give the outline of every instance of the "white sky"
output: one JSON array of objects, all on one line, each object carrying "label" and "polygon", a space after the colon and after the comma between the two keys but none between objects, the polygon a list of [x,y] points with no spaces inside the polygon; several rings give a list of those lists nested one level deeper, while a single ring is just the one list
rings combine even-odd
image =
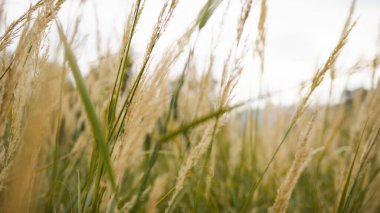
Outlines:
[{"label": "white sky", "polygon": [[[351,0],[268,0],[266,62],[264,81],[265,91],[276,91],[297,86],[301,81],[311,78],[316,69],[328,56],[338,39],[350,6]],[[119,0],[87,0],[82,8],[78,7],[78,1],[71,1],[66,2],[59,15],[63,24],[69,28],[74,25],[76,15],[81,12],[82,22],[80,29],[81,35],[84,39],[78,52],[78,56],[82,69],[87,70],[92,61],[96,61],[96,34],[95,7],[99,17],[99,27],[103,43],[103,48],[110,47],[116,52],[120,43],[125,22],[131,1]],[[359,57],[365,59],[372,57],[376,49],[376,42],[379,37],[380,25],[380,0],[358,0],[355,17],[360,17],[338,64],[342,69],[352,66]],[[192,21],[206,0],[180,0],[180,4],[174,18],[170,23],[168,29],[158,45],[155,54],[159,56]],[[147,41],[163,0],[148,0],[143,16],[133,43],[133,54],[137,59],[144,54]],[[257,96],[258,75],[259,71],[256,57],[249,52],[251,60],[247,62],[244,72],[236,90],[236,99],[239,100]],[[206,29],[201,33],[196,50],[197,59],[201,67],[210,49],[210,37],[217,32],[217,25],[226,4],[222,4]],[[231,12],[226,20],[226,25],[219,50],[223,56],[223,51],[229,48],[229,42],[235,38],[235,27],[241,1],[231,0]],[[12,21],[25,11],[33,1],[23,0],[9,0],[5,3],[8,22]],[[254,1],[254,7],[247,24],[246,36],[255,41],[258,15],[260,11],[258,0]],[[369,72],[353,76],[349,83],[350,89],[369,85]],[[273,98],[273,102],[288,104],[297,99],[298,90],[293,89]],[[343,76],[337,80],[334,92],[335,99],[342,91],[347,79]],[[328,83],[324,83],[316,99],[324,100]],[[56,33],[53,27],[51,32]]]}]

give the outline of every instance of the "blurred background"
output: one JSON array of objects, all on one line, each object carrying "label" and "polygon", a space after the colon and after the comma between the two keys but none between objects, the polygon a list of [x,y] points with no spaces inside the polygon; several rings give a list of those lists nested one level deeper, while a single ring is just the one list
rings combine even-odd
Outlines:
[{"label": "blurred background", "polygon": [[[267,3],[268,9],[266,29],[265,69],[261,94],[271,94],[270,101],[276,104],[286,105],[293,104],[299,96],[299,92],[304,82],[309,80],[321,64],[328,57],[340,35],[351,4],[351,0],[294,0],[288,1],[272,0]],[[68,32],[73,31],[76,24],[77,17],[80,17],[78,38],[76,42],[76,52],[82,71],[87,73],[93,63],[101,58],[101,53],[110,52],[116,54],[121,43],[123,32],[132,1],[116,0],[103,1],[99,0],[71,1],[65,3],[59,14],[59,18]],[[359,73],[354,71],[356,66],[365,66],[374,55],[379,52],[380,34],[380,1],[374,0],[359,0],[354,15],[357,23],[336,65],[337,72],[331,99],[328,100],[329,81],[325,80],[316,92],[313,103],[338,102],[344,90],[354,90],[360,88],[370,88],[372,71],[368,69],[361,69]],[[240,1],[229,1],[225,0],[220,5],[207,26],[198,36],[195,51],[196,64],[200,67],[206,67],[213,40],[219,39],[216,55],[220,60],[218,66],[222,66],[223,58],[236,36],[235,30],[240,12]],[[153,56],[162,54],[190,25],[206,0],[181,0],[173,19],[169,24],[167,31],[160,40]],[[132,45],[132,56],[135,66],[139,66],[139,61],[143,56],[147,42],[164,0],[147,0],[146,5]],[[260,69],[259,60],[252,47],[248,55],[243,73],[235,91],[235,101],[258,97],[259,93]],[[30,5],[37,1],[18,0],[4,1],[5,7],[3,12],[8,24],[27,10]],[[248,29],[243,33],[244,40],[256,40],[258,18],[261,5],[255,2],[247,23]],[[53,25],[49,36],[51,44],[58,43],[57,31]],[[220,18],[223,14],[227,16],[221,29]],[[172,73],[179,73],[174,66]],[[221,73],[215,73],[216,79]],[[214,38],[219,33],[220,37]],[[4,31],[3,25],[0,31]]]}]

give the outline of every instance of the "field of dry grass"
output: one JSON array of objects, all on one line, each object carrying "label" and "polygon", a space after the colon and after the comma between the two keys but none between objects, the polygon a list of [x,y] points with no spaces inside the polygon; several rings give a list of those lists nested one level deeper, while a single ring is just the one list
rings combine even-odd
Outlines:
[{"label": "field of dry grass", "polygon": [[[266,20],[268,8],[266,0],[241,0],[241,12],[236,24],[236,38],[225,55],[222,68],[215,66],[215,50],[209,55],[207,67],[200,69],[195,60],[197,38],[220,5],[229,1],[208,0],[183,35],[158,59],[159,63],[151,63],[157,45],[175,13],[180,0],[166,0],[158,17],[154,17],[155,24],[144,54],[136,66],[132,58],[132,43],[145,4],[145,0],[135,0],[129,11],[123,40],[118,50],[110,50],[94,63],[88,75],[83,75],[74,48],[77,31],[81,31],[74,22],[69,33],[64,30],[57,15],[65,0],[39,0],[21,16],[3,29],[0,39],[0,212],[274,212],[380,212],[380,158],[378,154],[380,139],[380,87],[375,77],[380,63],[380,46],[370,62],[347,71],[371,71],[373,86],[368,90],[346,94],[339,103],[310,104],[312,96],[323,81],[330,81],[330,96],[334,86],[335,74],[338,70],[335,64],[354,30],[356,23],[354,0],[342,28],[341,35],[329,55],[300,92],[302,98],[292,107],[275,106],[267,98],[271,94],[260,94],[258,98],[239,102],[233,101],[233,92],[244,69],[244,60],[253,55],[247,54],[253,46],[255,60],[259,60],[259,69],[253,71],[265,75]],[[255,38],[245,36],[246,24],[253,7],[258,7],[257,34]],[[186,60],[178,76],[172,77],[172,68],[182,57]],[[51,32],[59,35],[59,44],[50,47],[47,37]],[[5,25],[3,7],[0,11],[1,25]],[[258,99],[265,102],[264,107],[255,107]],[[9,49],[10,44],[16,45],[15,51]],[[214,73],[220,73],[217,79]]]}]

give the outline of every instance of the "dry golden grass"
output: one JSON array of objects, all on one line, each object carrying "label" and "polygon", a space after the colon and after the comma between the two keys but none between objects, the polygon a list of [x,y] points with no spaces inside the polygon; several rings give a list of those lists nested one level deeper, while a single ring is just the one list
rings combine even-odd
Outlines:
[{"label": "dry golden grass", "polygon": [[[224,9],[218,26],[222,29],[229,10],[229,1],[207,1],[187,29],[162,55],[155,55],[160,40],[165,33],[182,1],[166,0],[158,15],[140,64],[134,64],[131,47],[146,1],[136,0],[129,12],[120,49],[102,51],[99,30],[97,35],[99,60],[92,65],[90,74],[82,77],[73,46],[81,30],[81,18],[77,17],[69,37],[62,29],[57,15],[64,0],[41,0],[34,4],[19,18],[2,30],[0,44],[0,212],[11,212],[268,212],[379,212],[380,158],[376,152],[379,148],[380,120],[380,88],[375,77],[379,66],[379,50],[369,62],[358,61],[348,73],[371,70],[371,90],[355,94],[352,99],[323,105],[310,104],[314,94],[324,80],[330,76],[329,96],[331,97],[337,73],[343,73],[336,64],[355,27],[354,12],[356,0],[353,1],[341,34],[329,56],[302,89],[299,101],[294,107],[282,107],[271,104],[268,94],[263,94],[262,81],[267,61],[265,55],[268,8],[266,0],[257,5],[260,9],[257,28],[258,34],[254,37],[248,33],[248,24],[256,2],[249,0],[241,1],[240,15],[236,19],[236,37],[224,54],[222,63],[218,66],[217,49],[221,35],[215,35],[211,45],[212,49],[205,67],[197,66],[197,42],[215,13]],[[244,70],[245,60],[253,55],[258,57],[259,67],[253,70],[260,76],[258,100],[265,102],[262,108],[252,100],[237,103],[233,102],[234,91]],[[46,47],[47,37],[56,30],[55,25],[59,30],[61,43]],[[184,58],[185,60],[176,77],[172,77],[173,69]],[[0,4],[0,26],[4,25],[3,4]],[[17,48],[11,52],[8,47],[11,42],[16,42]],[[53,48],[61,49],[57,55],[50,55]],[[64,54],[65,61],[58,60]],[[70,71],[75,78],[69,78]]]}]

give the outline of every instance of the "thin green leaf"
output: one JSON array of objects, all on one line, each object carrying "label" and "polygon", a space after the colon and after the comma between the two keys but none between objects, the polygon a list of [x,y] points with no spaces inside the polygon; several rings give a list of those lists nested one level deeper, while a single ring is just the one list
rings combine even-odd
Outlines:
[{"label": "thin green leaf", "polygon": [[57,22],[57,26],[60,38],[64,46],[66,59],[71,69],[73,75],[81,98],[94,135],[96,143],[97,149],[99,151],[103,161],[104,166],[109,176],[112,188],[116,193],[116,184],[114,178],[113,172],[111,166],[109,153],[104,134],[101,127],[100,122],[96,114],[94,106],[90,98],[89,94],[85,85],[85,82],[81,74],[76,58],[69,45],[63,31],[61,25]]},{"label": "thin green leaf", "polygon": [[346,202],[346,197],[350,181],[354,166],[358,155],[360,146],[363,139],[365,130],[367,125],[367,122],[366,122],[363,128],[360,138],[358,142],[353,160],[352,160],[350,168],[348,173],[346,179],[344,187],[340,200],[338,210],[337,212],[342,212]]},{"label": "thin green leaf", "polygon": [[[113,123],[116,111],[116,108],[121,89],[122,84],[124,80],[126,70],[128,62],[128,57],[130,50],[132,40],[138,20],[140,8],[141,0],[137,0],[136,8],[134,12],[134,16],[133,20],[132,27],[129,33],[129,37],[126,45],[124,51],[122,59],[119,65],[119,66],[116,79],[114,85],[112,93],[109,107],[109,111],[108,118],[109,124]],[[116,91],[117,84],[118,86],[117,90]],[[116,98],[115,95],[115,91],[116,93]],[[115,126],[117,125],[116,123]],[[112,126],[111,124],[110,127]]]},{"label": "thin green leaf", "polygon": [[231,107],[228,107],[222,108],[216,111],[200,117],[201,118],[196,119],[193,121],[187,124],[183,125],[176,130],[173,131],[168,133],[167,135],[158,140],[158,143],[163,143],[168,141],[183,133],[200,125],[214,118],[219,117],[226,113],[231,111],[242,106],[242,104],[238,104]]},{"label": "thin green leaf", "polygon": [[202,9],[199,15],[198,22],[198,28],[201,29],[205,26],[212,15],[217,7],[218,7],[223,0],[208,0]]}]

